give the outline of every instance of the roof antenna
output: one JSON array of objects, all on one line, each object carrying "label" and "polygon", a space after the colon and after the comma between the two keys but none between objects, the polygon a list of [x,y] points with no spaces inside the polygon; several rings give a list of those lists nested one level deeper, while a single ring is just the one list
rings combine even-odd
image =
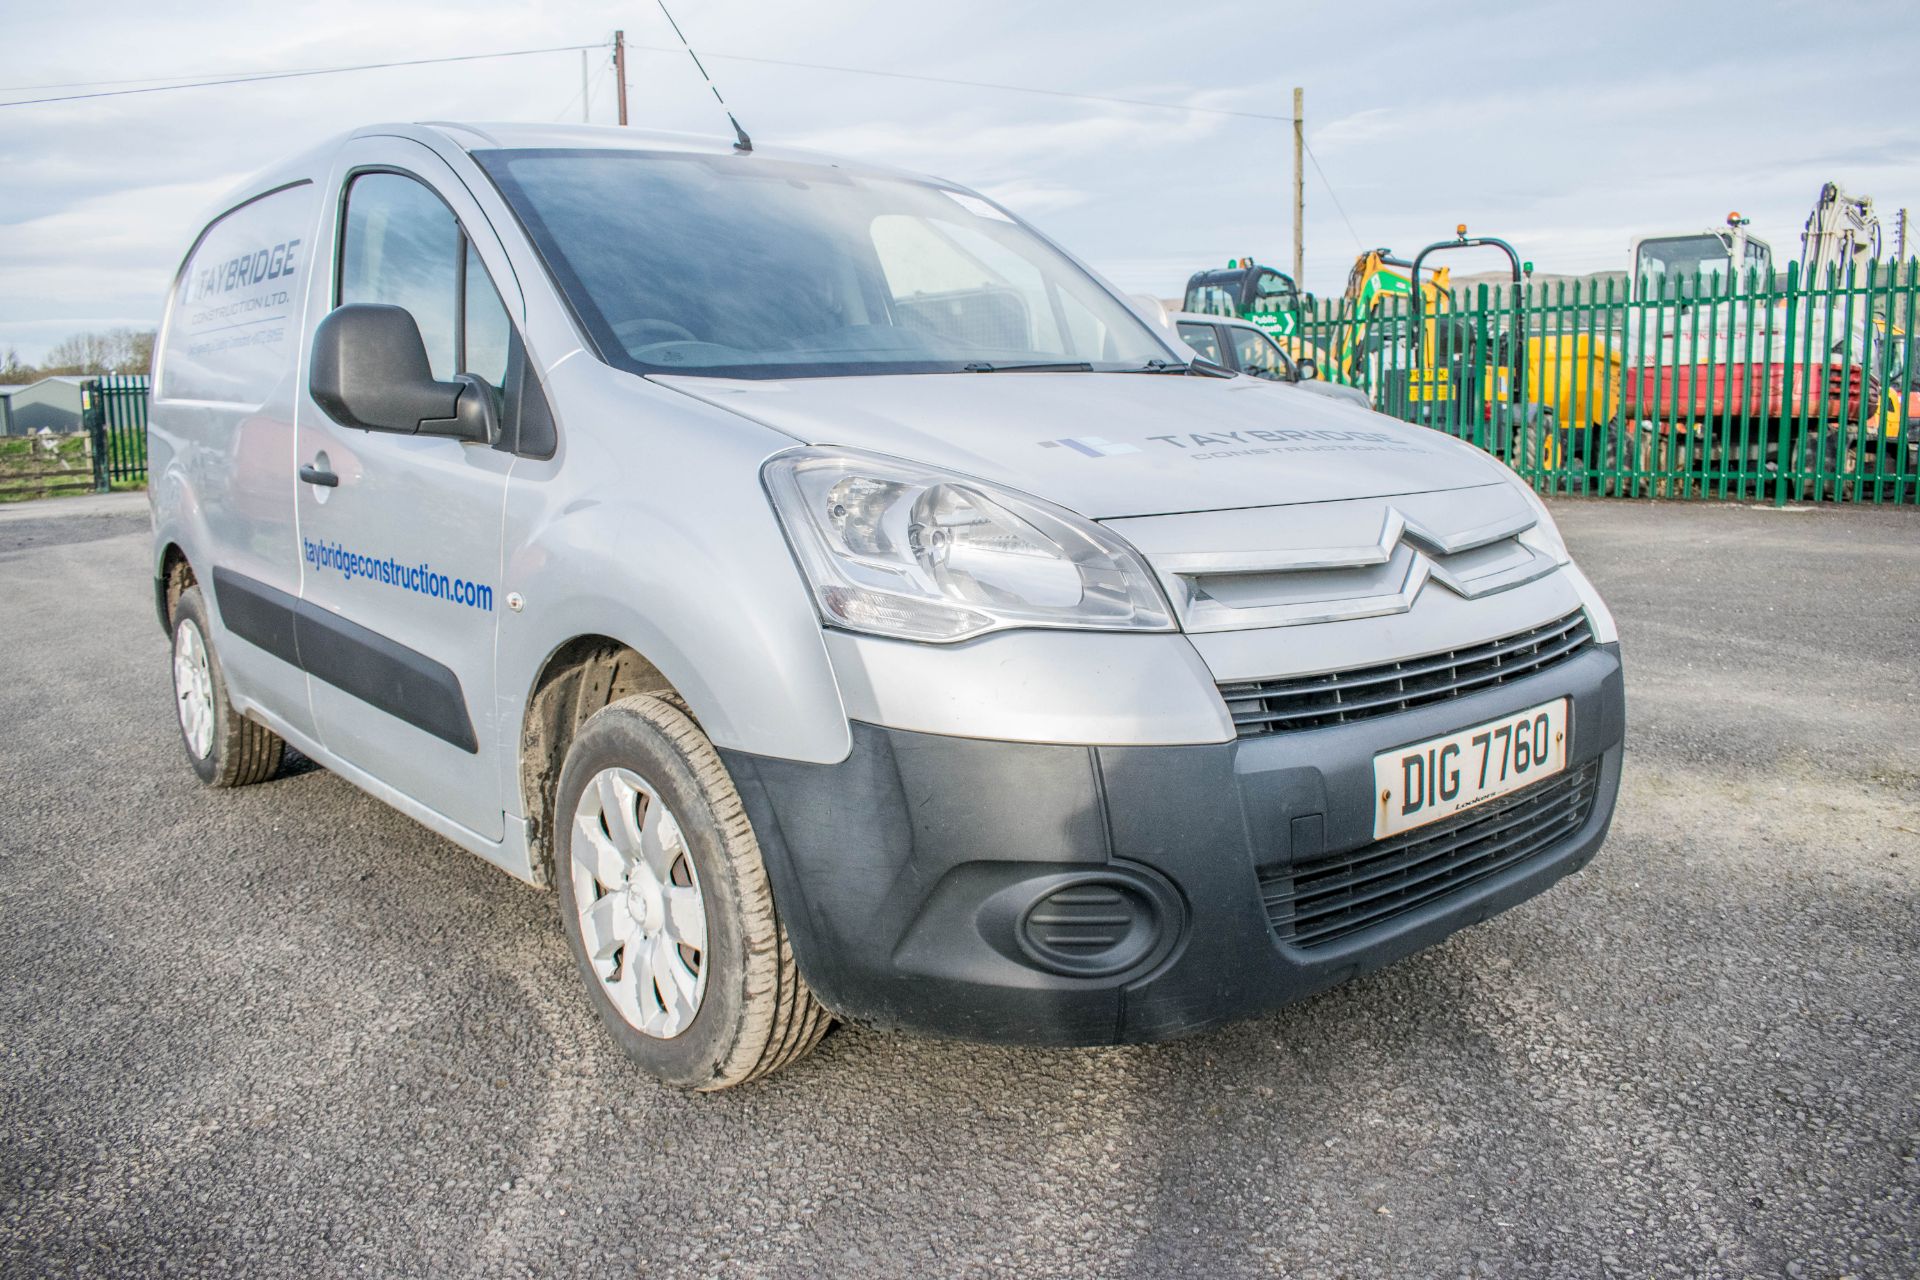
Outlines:
[{"label": "roof antenna", "polygon": [[751,153],[753,149],[752,141],[726,104],[720,92],[668,10],[663,0],[655,1],[680,40],[728,119],[736,134],[734,149],[741,153]]}]

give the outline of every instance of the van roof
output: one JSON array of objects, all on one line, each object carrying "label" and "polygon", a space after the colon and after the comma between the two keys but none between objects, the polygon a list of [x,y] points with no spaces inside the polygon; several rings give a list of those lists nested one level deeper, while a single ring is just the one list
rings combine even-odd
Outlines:
[{"label": "van roof", "polygon": [[[503,123],[432,121],[410,126],[373,126],[355,131],[353,136],[425,129],[435,131],[466,150],[541,148],[676,151],[712,154],[732,153],[734,146],[733,137],[599,125],[508,122]],[[755,153],[785,151],[790,149],[756,146]]]},{"label": "van roof", "polygon": [[[614,151],[669,151],[719,155],[735,153],[733,137],[594,125],[434,121],[428,122],[371,124],[334,137],[251,178],[208,211],[211,218],[261,194],[298,181],[323,179],[334,154],[351,139],[381,136],[409,138],[437,150],[481,151],[495,149],[588,149]],[[924,174],[805,149],[755,143],[753,156],[828,166],[875,176],[941,181]]]},{"label": "van roof", "polygon": [[[734,137],[599,125],[567,124],[452,122],[434,121],[412,126],[378,126],[355,131],[354,136],[382,133],[416,136],[429,131],[467,152],[497,149],[554,149],[671,152],[717,155],[737,155]],[[901,168],[798,147],[756,142],[750,154],[755,157],[826,166],[877,176],[924,179],[929,176]]]}]

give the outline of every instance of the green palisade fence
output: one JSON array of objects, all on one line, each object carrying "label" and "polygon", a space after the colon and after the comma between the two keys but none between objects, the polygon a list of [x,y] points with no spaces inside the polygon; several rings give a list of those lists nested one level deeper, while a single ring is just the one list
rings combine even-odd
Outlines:
[{"label": "green palisade fence", "polygon": [[1468,285],[1424,306],[1417,320],[1404,296],[1385,299],[1364,319],[1338,300],[1323,301],[1303,318],[1302,335],[1327,377],[1362,387],[1381,411],[1457,436],[1499,456],[1543,493],[1773,502],[1841,501],[1913,505],[1920,497],[1920,392],[1912,359],[1920,263],[1869,263],[1851,273],[1803,281],[1796,263],[1782,272],[1669,276],[1634,289],[1621,277],[1510,286]]},{"label": "green palisade fence", "polygon": [[83,408],[87,426],[92,435],[96,489],[105,492],[115,483],[145,483],[147,467],[147,423],[149,380],[145,374],[106,375],[90,380],[83,388]]},{"label": "green palisade fence", "polygon": [[[1325,377],[1362,387],[1381,411],[1454,435],[1500,457],[1543,493],[1752,501],[1920,502],[1920,387],[1912,356],[1920,306],[1920,259],[1802,281],[1796,263],[1782,272],[1666,277],[1635,290],[1619,278],[1459,288],[1415,318],[1405,297],[1385,297],[1363,318],[1339,300],[1324,300],[1302,318],[1300,337],[1316,356]],[[85,386],[98,487],[146,481],[147,376],[106,375]]]}]

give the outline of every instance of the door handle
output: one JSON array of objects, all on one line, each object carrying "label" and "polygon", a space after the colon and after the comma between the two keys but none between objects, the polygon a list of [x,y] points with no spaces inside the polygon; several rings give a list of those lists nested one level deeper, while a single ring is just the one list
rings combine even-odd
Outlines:
[{"label": "door handle", "polygon": [[339,486],[339,476],[333,472],[315,465],[302,465],[298,472],[300,480],[306,483],[329,488]]}]

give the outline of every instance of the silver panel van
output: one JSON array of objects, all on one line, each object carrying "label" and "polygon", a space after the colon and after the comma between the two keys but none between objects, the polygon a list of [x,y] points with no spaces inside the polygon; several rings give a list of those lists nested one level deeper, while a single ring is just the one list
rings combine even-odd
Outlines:
[{"label": "silver panel van", "polygon": [[1536,496],[1498,461],[1450,438],[1302,388],[1208,365],[1079,261],[990,199],[950,182],[830,157],[623,129],[438,124],[369,127],[280,166],[225,200],[191,246],[173,284],[158,350],[150,432],[154,582],[189,763],[216,788],[270,779],[287,745],[517,877],[550,888],[588,996],[621,1046],[654,1076],[696,1090],[738,1085],[804,1056],[837,1018],[991,1042],[1074,1046],[1163,1039],[1265,1011],[1391,961],[1536,894],[1593,858],[1608,829],[1620,771],[1625,706],[1616,629]]}]

